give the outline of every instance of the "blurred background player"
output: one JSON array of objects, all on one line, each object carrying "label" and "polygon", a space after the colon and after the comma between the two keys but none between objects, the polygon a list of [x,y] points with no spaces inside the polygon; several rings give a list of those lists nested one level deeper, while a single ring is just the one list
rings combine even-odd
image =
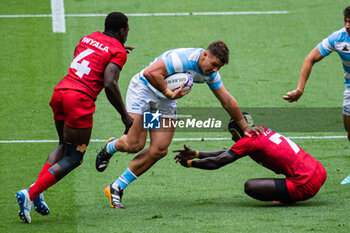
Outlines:
[{"label": "blurred background player", "polygon": [[[210,170],[217,169],[233,162],[247,155],[256,162],[278,174],[283,174],[287,178],[268,178],[250,179],[245,184],[245,193],[251,197],[261,201],[268,201],[293,202],[306,200],[314,196],[325,182],[327,176],[326,171],[323,165],[289,139],[275,132],[268,128],[264,128],[264,132],[261,136],[252,135],[252,137],[243,137],[243,133],[235,121],[231,120],[228,126],[228,129],[232,135],[232,139],[237,142],[228,150],[213,151],[205,152],[192,150],[184,144],[184,150],[177,150],[173,151],[180,153],[173,158],[184,167],[192,167]],[[253,125],[253,121],[251,117],[248,113],[244,113],[244,115],[251,126]]]},{"label": "blurred background player", "polygon": [[[334,32],[317,45],[305,58],[301,70],[298,85],[296,89],[287,93],[287,95],[282,97],[287,101],[292,102],[296,101],[302,96],[307,81],[311,73],[313,65],[321,60],[335,50],[338,53],[342,61],[343,69],[344,69],[345,87],[343,105],[343,120],[345,129],[347,133],[348,140],[350,141],[350,5],[344,9],[344,28]],[[342,184],[350,183],[350,175],[342,181]]]},{"label": "blurred background player", "polygon": [[[243,117],[236,101],[225,88],[223,84],[218,70],[223,66],[229,62],[229,49],[223,41],[214,41],[206,49],[196,48],[181,48],[167,51],[155,59],[153,63],[137,74],[131,80],[128,89],[126,97],[127,110],[133,118],[134,122],[128,134],[123,136],[118,139],[110,138],[97,156],[96,161],[96,169],[101,172],[105,170],[112,155],[118,151],[132,153],[136,153],[142,150],[145,146],[147,135],[147,130],[143,129],[143,114],[152,110],[159,110],[157,117],[164,115],[168,116],[160,119],[169,126],[174,126],[170,122],[176,120],[177,103],[176,99],[180,98],[191,91],[182,92],[183,85],[178,89],[173,92],[166,85],[164,78],[177,72],[189,72],[193,78],[194,83],[206,83],[228,113],[237,123],[244,133],[250,137],[249,133],[254,132],[257,134],[262,133],[262,129],[249,126]],[[134,157],[129,166],[121,176],[114,182],[105,188],[105,192],[110,201],[110,207],[120,209],[125,208],[121,203],[122,192],[127,186],[150,168],[160,159],[166,155],[174,133],[175,129],[174,127],[159,129],[150,129],[150,146]]]},{"label": "blurred background player", "polygon": [[105,18],[105,29],[103,33],[98,31],[83,37],[76,48],[73,60],[66,76],[59,82],[55,88],[50,104],[54,114],[55,124],[59,139],[59,144],[49,155],[35,183],[30,187],[17,192],[16,195],[17,201],[20,207],[19,216],[26,224],[31,222],[30,212],[32,200],[36,211],[40,214],[45,215],[50,213],[49,209],[44,199],[42,192],[49,188],[82,163],[84,154],[87,148],[90,138],[93,121],[93,114],[95,110],[95,100],[100,92],[104,87],[108,99],[119,113],[125,126],[125,133],[127,133],[132,124],[133,120],[127,112],[125,107],[119,90],[118,83],[119,75],[127,59],[127,51],[133,50],[133,47],[124,47],[129,32],[128,19],[123,13],[117,12],[112,12]]}]

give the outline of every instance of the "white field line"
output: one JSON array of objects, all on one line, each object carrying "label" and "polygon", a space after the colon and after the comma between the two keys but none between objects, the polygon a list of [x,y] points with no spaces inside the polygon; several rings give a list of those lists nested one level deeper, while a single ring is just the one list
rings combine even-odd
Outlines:
[{"label": "white field line", "polygon": [[[156,16],[188,16],[195,15],[193,16],[210,15],[249,15],[280,14],[287,14],[290,12],[288,11],[244,11],[240,12],[189,12],[167,13],[126,13],[127,16],[135,17]],[[21,18],[42,17],[53,17],[53,14],[42,14],[32,15],[26,14],[24,15],[0,15],[0,18]],[[64,7],[62,10],[65,17],[104,17],[108,14],[64,14]],[[61,0],[61,1],[63,5],[63,0]],[[52,0],[50,1],[54,1],[56,0]]]},{"label": "white field line", "polygon": [[39,14],[35,15],[0,15],[0,18],[30,18],[35,17],[33,18],[38,17],[52,17],[52,15],[50,14]]},{"label": "white field line", "polygon": [[[64,0],[51,0],[51,8],[52,14],[25,15],[0,15],[0,18],[21,18],[44,17],[52,17],[52,29],[54,33],[65,33],[66,31],[65,17],[104,17],[108,14],[65,14],[64,4]],[[279,14],[286,14],[290,12],[286,11],[252,11],[236,12],[232,11],[230,12],[188,12],[166,13],[130,13],[125,15],[130,16],[140,17],[155,16],[192,16],[190,15],[198,16],[205,15],[203,16],[224,15],[246,15]]]},{"label": "white field line", "polygon": [[63,0],[51,0],[51,4],[52,20],[52,29],[54,33],[64,33],[66,32],[65,15],[64,3]]},{"label": "white field line", "polygon": [[[59,141],[57,140],[0,140],[0,144],[3,143],[51,143],[56,143]],[[348,137],[344,136],[291,136],[290,139],[306,139],[310,140],[315,139],[344,139]],[[231,138],[173,138],[172,142],[173,141],[212,141],[227,140],[231,140]],[[107,140],[105,139],[91,139],[90,142],[104,142]],[[149,139],[146,140],[149,141]]]}]

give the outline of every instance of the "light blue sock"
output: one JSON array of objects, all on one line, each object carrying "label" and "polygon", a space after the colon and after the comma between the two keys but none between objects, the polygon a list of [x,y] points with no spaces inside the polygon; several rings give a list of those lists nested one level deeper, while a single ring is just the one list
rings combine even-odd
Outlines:
[{"label": "light blue sock", "polygon": [[113,185],[116,184],[122,188],[123,189],[124,189],[132,182],[137,179],[137,176],[130,171],[128,167],[123,174],[113,183]]},{"label": "light blue sock", "polygon": [[109,154],[113,154],[117,152],[116,148],[114,146],[114,142],[118,139],[114,139],[107,143],[106,150]]},{"label": "light blue sock", "polygon": [[350,184],[350,175],[344,179],[341,183],[342,184]]}]

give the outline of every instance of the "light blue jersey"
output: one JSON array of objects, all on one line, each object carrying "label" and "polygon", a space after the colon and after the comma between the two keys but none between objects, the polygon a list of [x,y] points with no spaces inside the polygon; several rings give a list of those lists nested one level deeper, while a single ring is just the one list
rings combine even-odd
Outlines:
[{"label": "light blue jersey", "polygon": [[333,33],[318,44],[318,49],[323,57],[324,57],[328,56],[331,52],[336,51],[339,55],[342,60],[342,62],[344,70],[345,85],[350,88],[350,35],[349,37],[346,30],[344,26],[344,28],[334,32]]},{"label": "light blue jersey", "polygon": [[[216,72],[210,75],[206,75],[201,72],[198,67],[198,63],[200,56],[204,49],[198,48],[179,48],[165,52],[154,60],[151,64],[162,59],[164,61],[167,71],[169,75],[176,73],[183,72],[189,72],[193,78],[194,83],[207,83],[211,90],[215,90],[221,87],[223,83],[222,82],[219,72]],[[143,75],[143,70],[139,74],[139,79],[147,85],[150,85],[147,80]]]}]

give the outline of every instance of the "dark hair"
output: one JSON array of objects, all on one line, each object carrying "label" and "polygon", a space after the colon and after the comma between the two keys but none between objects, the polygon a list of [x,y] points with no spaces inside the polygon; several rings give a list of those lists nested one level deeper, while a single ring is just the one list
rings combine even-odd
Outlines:
[{"label": "dark hair", "polygon": [[350,18],[350,6],[349,6],[345,8],[344,13],[344,18]]},{"label": "dark hair", "polygon": [[[241,139],[244,135],[244,133],[243,132],[237,123],[231,118],[229,123],[228,124],[228,131],[235,131]],[[242,112],[243,116],[247,122],[250,127],[255,126],[254,123],[254,122],[250,114],[246,112]]]},{"label": "dark hair", "polygon": [[212,55],[220,59],[224,64],[228,64],[229,60],[229,50],[227,46],[224,41],[219,40],[217,41],[215,41],[210,44],[207,49]]},{"label": "dark hair", "polygon": [[108,14],[105,20],[105,31],[118,32],[122,29],[126,29],[128,26],[128,19],[126,15],[120,12],[112,12]]}]

